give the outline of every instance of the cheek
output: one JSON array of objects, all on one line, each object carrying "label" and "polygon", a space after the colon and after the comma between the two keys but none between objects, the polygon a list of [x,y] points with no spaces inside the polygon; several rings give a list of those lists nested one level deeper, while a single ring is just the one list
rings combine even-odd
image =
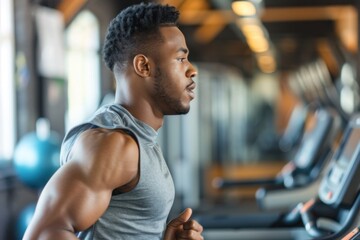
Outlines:
[{"label": "cheek", "polygon": [[174,68],[169,70],[165,76],[166,77],[165,82],[166,80],[168,86],[171,87],[172,91],[176,91],[178,90],[185,89],[186,87],[186,83],[185,78],[181,72],[182,71],[178,68]]},{"label": "cheek", "polygon": [[186,88],[187,84],[190,83],[186,80],[185,71],[185,64],[181,64],[177,62],[173,63],[175,64],[170,64],[166,67],[160,68],[161,74],[161,81],[165,91],[168,92],[168,95],[176,97],[180,97],[183,93]]}]

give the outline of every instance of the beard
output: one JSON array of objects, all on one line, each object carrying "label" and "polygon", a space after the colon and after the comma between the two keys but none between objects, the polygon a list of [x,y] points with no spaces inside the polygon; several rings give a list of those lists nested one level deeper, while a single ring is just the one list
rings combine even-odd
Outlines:
[{"label": "beard", "polygon": [[162,108],[164,116],[165,115],[173,115],[186,114],[189,112],[190,108],[189,106],[184,106],[181,102],[181,100],[174,97],[170,94],[168,90],[171,88],[171,84],[170,84],[166,82],[167,76],[161,71],[159,67],[156,68],[155,76],[154,91],[155,91],[154,96],[157,100],[157,103],[162,106],[165,106]]}]

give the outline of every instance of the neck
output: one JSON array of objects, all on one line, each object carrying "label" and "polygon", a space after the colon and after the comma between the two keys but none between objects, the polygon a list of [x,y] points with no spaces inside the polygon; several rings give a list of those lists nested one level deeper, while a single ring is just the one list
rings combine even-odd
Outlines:
[{"label": "neck", "polygon": [[152,127],[156,131],[162,127],[164,116],[157,108],[153,107],[157,105],[151,103],[151,99],[147,97],[146,91],[140,85],[144,83],[136,79],[132,78],[127,78],[124,73],[122,76],[116,76],[117,84],[115,98],[115,103],[119,104],[129,111],[135,118],[143,122]]},{"label": "neck", "polygon": [[147,102],[146,102],[141,103],[141,101],[135,102],[137,103],[132,103],[130,104],[115,100],[115,103],[119,104],[125,108],[126,110],[130,112],[132,116],[141,121],[145,123],[151,127],[156,131],[157,131],[162,127],[164,119],[163,120],[163,115],[156,114]]}]

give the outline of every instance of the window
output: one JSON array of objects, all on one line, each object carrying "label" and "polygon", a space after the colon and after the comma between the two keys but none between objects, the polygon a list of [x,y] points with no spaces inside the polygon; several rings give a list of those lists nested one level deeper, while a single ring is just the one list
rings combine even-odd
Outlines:
[{"label": "window", "polygon": [[68,107],[66,123],[66,131],[68,131],[71,127],[84,121],[98,108],[100,100],[100,73],[99,50],[100,45],[99,36],[99,25],[97,20],[91,12],[87,11],[82,11],[74,20],[68,28],[66,34],[67,52],[66,56],[67,68],[68,90]]},{"label": "window", "polygon": [[1,0],[0,3],[0,160],[10,160],[13,155],[16,139],[15,102],[15,85],[14,74],[15,70],[14,65],[14,31],[13,0]]}]

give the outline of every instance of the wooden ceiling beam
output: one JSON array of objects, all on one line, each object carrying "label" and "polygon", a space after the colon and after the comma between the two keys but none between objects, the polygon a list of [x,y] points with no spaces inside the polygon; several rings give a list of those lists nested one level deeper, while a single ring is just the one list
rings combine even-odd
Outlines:
[{"label": "wooden ceiling beam", "polygon": [[261,17],[261,20],[265,22],[269,22],[292,21],[302,21],[325,20],[338,20],[342,18],[347,14],[357,10],[353,6],[348,5],[344,6],[332,6],[310,7],[295,7],[273,8],[265,8]]},{"label": "wooden ceiling beam", "polygon": [[234,22],[236,19],[236,15],[230,10],[194,10],[191,9],[187,10],[181,11],[180,17],[179,22],[180,20],[180,24],[187,25],[199,25],[203,23],[205,19],[207,19],[211,16],[217,15],[221,15],[222,17],[220,24],[223,24],[223,22],[230,23]]},{"label": "wooden ceiling beam", "polygon": [[83,7],[87,1],[88,0],[61,0],[57,8],[58,8],[59,11],[61,11],[64,17],[65,24],[69,23],[73,18]]},{"label": "wooden ceiling beam", "polygon": [[[291,21],[294,22],[323,21],[330,20],[335,22],[336,26],[336,32],[346,48],[352,52],[356,52],[358,50],[357,41],[358,37],[357,12],[353,5],[339,5],[337,6],[298,7],[270,8],[265,8],[260,18],[262,22],[267,23],[287,22]],[[205,9],[197,10],[190,8],[184,8],[181,13],[180,18],[180,24],[187,25],[201,25],[197,30],[195,34],[198,41],[203,42],[209,42],[223,29],[225,25],[235,22],[239,17],[234,14],[231,10],[207,10]]]},{"label": "wooden ceiling beam", "polygon": [[[349,14],[353,15],[356,10],[353,6],[347,5],[345,6],[304,7],[269,8],[265,8],[262,15],[260,17],[261,21],[266,22],[273,22],[296,21],[303,21],[326,20],[333,20],[335,21],[345,19]],[[232,23],[239,18],[232,10],[203,10],[185,9],[181,11],[180,18],[180,23],[186,25],[195,25],[202,24],[205,19],[214,14],[220,14],[223,16],[223,20],[220,24],[224,21],[228,23]]]},{"label": "wooden ceiling beam", "polygon": [[195,39],[200,42],[203,43],[207,43],[213,40],[224,28],[227,24],[223,19],[224,19],[221,13],[215,12],[214,12],[205,19],[204,20],[202,26],[199,27],[196,31],[194,35]]}]

